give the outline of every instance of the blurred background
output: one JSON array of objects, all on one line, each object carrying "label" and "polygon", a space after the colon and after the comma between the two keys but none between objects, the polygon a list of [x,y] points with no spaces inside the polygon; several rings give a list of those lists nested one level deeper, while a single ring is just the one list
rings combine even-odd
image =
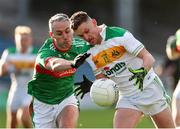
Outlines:
[{"label": "blurred background", "polygon": [[[11,46],[14,46],[14,30],[15,26],[20,25],[27,25],[32,28],[33,32],[34,45],[39,48],[48,36],[48,21],[51,16],[57,13],[65,13],[70,16],[76,11],[85,11],[92,17],[96,19],[99,24],[103,24],[104,23],[110,26],[119,26],[128,30],[133,33],[134,36],[143,43],[156,59],[155,70],[160,76],[164,83],[169,95],[171,96],[176,84],[176,80],[179,76],[179,69],[178,65],[179,61],[171,61],[167,60],[165,51],[167,38],[171,35],[173,35],[180,26],[180,0],[112,0],[0,0],[0,56],[4,49]],[[86,98],[82,103],[82,113],[80,117],[79,127],[85,128],[88,127],[90,128],[95,127],[112,127],[112,120],[114,112],[113,108],[109,108],[105,110],[98,110],[105,108],[98,107],[90,101],[89,96],[86,96]],[[5,127],[5,112],[6,100],[10,84],[9,76],[0,77],[0,127]],[[149,121],[148,122],[149,127],[153,127],[151,122],[149,118],[146,118],[141,121]],[[141,122],[137,127],[143,127],[143,122]],[[94,79],[92,74],[88,74],[89,78]],[[82,79],[77,76],[75,81]],[[97,120],[93,118],[97,115]],[[107,115],[106,117],[101,116],[103,115]],[[99,125],[94,124],[98,123]]]}]

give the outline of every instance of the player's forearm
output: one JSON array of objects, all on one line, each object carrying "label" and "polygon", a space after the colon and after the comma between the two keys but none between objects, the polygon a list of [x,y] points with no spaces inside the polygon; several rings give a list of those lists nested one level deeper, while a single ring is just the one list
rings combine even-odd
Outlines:
[{"label": "player's forearm", "polygon": [[148,71],[152,68],[155,61],[154,57],[144,48],[142,51],[141,49],[141,51],[138,55],[138,57],[142,59],[143,61],[143,66],[141,67],[143,67]]},{"label": "player's forearm", "polygon": [[71,66],[72,62],[73,61],[64,60],[66,59],[56,58],[51,58],[50,60],[49,58],[45,66],[47,69],[54,71],[61,71],[66,70],[72,68]]},{"label": "player's forearm", "polygon": [[145,55],[143,58],[143,67],[148,71],[153,67],[155,60],[151,54],[147,54],[149,55]]},{"label": "player's forearm", "polygon": [[72,68],[71,65],[72,63],[69,61],[66,61],[62,62],[58,62],[53,65],[52,65],[51,69],[54,71],[59,71],[66,70]]}]

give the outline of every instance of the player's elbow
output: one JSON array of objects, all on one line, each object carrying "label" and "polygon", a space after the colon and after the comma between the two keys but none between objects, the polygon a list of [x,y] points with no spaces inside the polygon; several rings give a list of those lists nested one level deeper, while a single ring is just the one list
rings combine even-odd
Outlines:
[{"label": "player's elbow", "polygon": [[147,61],[149,63],[147,64],[152,64],[152,66],[155,62],[155,58],[149,53],[146,53],[143,57],[143,59]]},{"label": "player's elbow", "polygon": [[143,58],[144,67],[145,65],[147,69],[148,69],[152,68],[155,62],[155,58],[149,53],[150,54],[146,54]]},{"label": "player's elbow", "polygon": [[155,58],[151,55],[150,59],[151,57],[151,62],[152,66],[153,66],[155,62]]}]

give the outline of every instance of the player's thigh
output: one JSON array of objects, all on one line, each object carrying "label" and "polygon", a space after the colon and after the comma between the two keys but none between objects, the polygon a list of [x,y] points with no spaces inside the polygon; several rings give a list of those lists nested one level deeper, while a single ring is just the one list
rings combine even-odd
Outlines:
[{"label": "player's thigh", "polygon": [[152,116],[151,116],[153,120],[157,127],[162,128],[174,128],[175,127],[174,124],[172,117],[171,112],[169,107],[167,107],[167,108],[160,112]]},{"label": "player's thigh", "polygon": [[36,99],[34,99],[33,104],[33,121],[35,128],[55,128],[55,124],[54,105],[44,104],[46,103],[41,102]]},{"label": "player's thigh", "polygon": [[58,116],[57,119],[57,123],[58,127],[67,128],[74,128],[76,127],[79,115],[79,110],[77,106],[71,105],[69,105],[65,107],[64,108]]},{"label": "player's thigh", "polygon": [[173,96],[172,103],[172,115],[174,120],[177,115],[179,110],[178,110],[180,107],[179,108],[180,104],[179,106],[180,102],[177,101],[180,101],[180,99],[178,99],[174,97]]},{"label": "player's thigh", "polygon": [[23,97],[24,98],[21,102],[21,106],[24,107],[25,107],[29,106],[32,101],[33,98],[31,98],[33,97],[28,94],[24,94]]},{"label": "player's thigh", "polygon": [[[73,93],[72,95],[65,99],[58,105],[55,107],[57,116],[56,117],[56,122],[59,128],[60,127],[65,127],[63,128],[67,127],[65,128],[69,127],[69,128],[76,126],[77,120],[79,116],[79,102]],[[71,124],[71,127],[70,126]]]},{"label": "player's thigh", "polygon": [[22,109],[22,118],[26,119],[30,119],[30,117],[29,106],[24,106],[20,109]]},{"label": "player's thigh", "polygon": [[126,108],[118,108],[115,113],[114,118],[114,127],[117,128],[132,128],[136,126],[139,120],[143,114],[141,114],[143,113],[139,111],[134,109]]},{"label": "player's thigh", "polygon": [[180,126],[180,109],[179,111],[180,107],[180,81],[179,81],[177,86],[176,87],[176,88],[173,94],[172,105],[172,112],[173,118],[176,123],[176,125]]},{"label": "player's thigh", "polygon": [[180,126],[180,109],[179,111],[180,107],[180,98],[173,98],[172,105],[172,113],[173,119],[177,126]]},{"label": "player's thigh", "polygon": [[13,112],[17,112],[17,111],[21,106],[21,98],[16,97],[12,96],[14,97],[8,97],[7,104],[7,111]]},{"label": "player's thigh", "polygon": [[[16,111],[22,107],[24,103],[27,99],[27,96],[29,96],[23,88],[16,86],[16,87],[13,85],[10,90],[9,93],[8,97],[7,106],[8,107],[11,109],[9,110]],[[30,96],[29,99],[30,101]],[[29,100],[28,102],[30,103]]]},{"label": "player's thigh", "polygon": [[27,120],[28,119],[30,115],[29,111],[29,107],[32,101],[32,96],[28,95],[29,94],[24,94],[23,97],[24,99],[21,100],[21,106],[22,112],[22,116],[27,116]]}]

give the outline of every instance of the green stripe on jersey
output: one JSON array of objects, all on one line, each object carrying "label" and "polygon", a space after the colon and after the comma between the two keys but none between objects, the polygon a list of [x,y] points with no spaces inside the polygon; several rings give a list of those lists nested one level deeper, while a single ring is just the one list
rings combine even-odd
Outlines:
[{"label": "green stripe on jersey", "polygon": [[[9,47],[11,48],[7,48],[8,53],[11,54],[15,54],[19,52],[17,50],[16,47]],[[28,54],[37,54],[38,53],[38,49],[36,48],[32,48],[32,51]]]},{"label": "green stripe on jersey", "polygon": [[144,47],[143,44],[139,45],[132,53],[134,56],[138,56],[137,55],[139,51],[140,50]]},{"label": "green stripe on jersey", "polygon": [[7,49],[8,53],[13,54],[17,52],[15,47],[12,47]]},{"label": "green stripe on jersey", "polygon": [[163,96],[164,96],[166,100],[169,105],[171,104],[171,99],[169,95],[167,93],[164,87],[160,81],[156,76],[154,79],[155,86],[156,85],[161,87],[159,88],[161,88],[163,92]]},{"label": "green stripe on jersey", "polygon": [[107,27],[106,30],[106,36],[105,41],[108,41],[106,40],[111,39],[117,37],[122,37],[125,33],[127,30],[124,29],[119,27]]}]

